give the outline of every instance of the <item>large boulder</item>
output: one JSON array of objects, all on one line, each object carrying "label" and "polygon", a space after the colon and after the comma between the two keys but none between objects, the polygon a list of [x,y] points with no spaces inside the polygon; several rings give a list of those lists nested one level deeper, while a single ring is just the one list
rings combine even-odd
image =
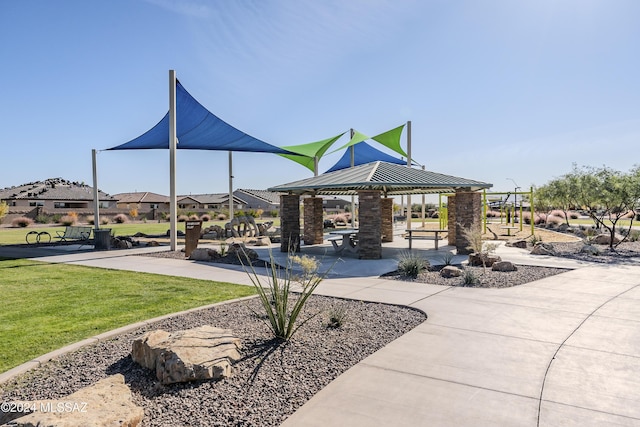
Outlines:
[{"label": "large boulder", "polygon": [[[593,244],[604,245],[610,245],[611,243],[611,237],[610,233],[602,233],[593,237],[592,242]],[[623,236],[616,233],[613,238],[613,244],[616,244],[623,240]]]},{"label": "large boulder", "polygon": [[494,263],[492,266],[492,271],[506,272],[517,271],[517,268],[512,262],[508,261],[501,261]]},{"label": "large boulder", "polygon": [[532,255],[548,255],[552,256],[556,255],[555,251],[553,247],[550,243],[541,242],[537,242],[534,246],[531,252]]},{"label": "large boulder", "polygon": [[450,278],[462,276],[463,272],[461,269],[455,266],[448,265],[448,266],[443,267],[440,271],[440,273],[441,277],[446,278]]},{"label": "large boulder", "polygon": [[230,330],[205,325],[197,328],[170,333],[162,330],[150,331],[134,341],[132,347],[132,359],[139,364],[155,372],[157,379],[166,384],[192,381],[196,380],[219,379],[232,376],[232,364],[240,359],[240,340],[234,336]]},{"label": "large boulder", "polygon": [[514,247],[524,249],[526,249],[528,244],[526,240],[522,239],[517,239],[515,240],[507,241],[506,246],[510,247]]},{"label": "large boulder", "polygon": [[474,266],[484,266],[488,267],[492,266],[495,262],[499,262],[502,259],[498,256],[485,253],[473,253],[468,255],[468,259],[469,265]]},{"label": "large boulder", "polygon": [[[44,426],[69,427],[91,426],[96,427],[136,427],[140,424],[144,416],[144,410],[133,403],[130,389],[124,382],[124,376],[120,373],[99,381],[91,386],[81,389],[61,400],[51,400],[35,401],[27,403],[28,407],[35,409],[35,411],[13,420],[10,425],[23,427]],[[11,420],[0,420],[5,423]]]},{"label": "large boulder", "polygon": [[190,260],[201,261],[210,261],[215,259],[218,254],[216,250],[205,248],[195,248],[191,253],[189,257]]},{"label": "large boulder", "polygon": [[580,253],[590,254],[591,255],[599,255],[601,250],[597,247],[590,244],[584,244],[580,250]]}]

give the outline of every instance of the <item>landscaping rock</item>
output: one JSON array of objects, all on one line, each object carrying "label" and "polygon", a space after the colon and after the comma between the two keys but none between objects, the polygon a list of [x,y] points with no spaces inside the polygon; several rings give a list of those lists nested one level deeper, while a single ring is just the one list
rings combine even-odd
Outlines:
[{"label": "landscaping rock", "polygon": [[524,249],[526,249],[528,244],[526,240],[522,239],[518,239],[520,240],[513,240],[506,243],[506,246],[519,248]]},{"label": "landscaping rock", "polygon": [[247,259],[244,257],[248,257],[251,261],[252,260],[258,259],[258,255],[256,251],[252,249],[248,248],[242,243],[238,243],[234,242],[229,244],[228,256],[234,256],[241,257],[242,260]]},{"label": "landscaping rock", "polygon": [[233,335],[231,330],[218,328],[208,325],[197,328],[170,333],[162,330],[148,332],[138,339],[134,340],[132,347],[132,359],[142,366],[155,371],[157,379],[166,384],[212,379],[220,379],[232,375],[232,364],[240,359],[239,349],[241,348],[240,340]]},{"label": "landscaping rock", "polygon": [[271,240],[266,236],[257,237],[254,244],[257,246],[268,246],[271,244]]},{"label": "landscaping rock", "polygon": [[496,262],[502,261],[500,257],[496,255],[492,255],[484,253],[473,253],[469,254],[468,261],[471,266],[484,266],[488,267],[492,266]]},{"label": "landscaping rock", "polygon": [[555,254],[555,250],[554,250],[552,245],[548,243],[543,242],[539,242],[534,245],[534,246],[531,252],[531,254],[536,255],[547,255],[554,256]]},{"label": "landscaping rock", "polygon": [[463,270],[457,267],[449,265],[450,266],[446,266],[440,271],[440,275],[445,278],[459,277],[463,274]]},{"label": "landscaping rock", "polygon": [[212,256],[211,254],[212,250],[207,248],[195,248],[191,253],[189,257],[190,260],[203,261],[211,261],[213,257]]},{"label": "landscaping rock", "polygon": [[139,426],[144,416],[144,410],[133,403],[130,389],[124,382],[124,376],[120,373],[99,381],[93,385],[79,390],[63,399],[31,402],[36,411],[12,421],[10,425],[27,427],[40,426],[73,427],[85,426],[106,427],[116,426],[131,427]]},{"label": "landscaping rock", "polygon": [[[611,243],[611,237],[610,233],[603,233],[596,235],[592,240],[593,245],[594,244],[603,245],[610,245]],[[623,238],[624,237],[616,233],[614,236],[613,240],[613,244],[616,244],[620,242]]]},{"label": "landscaping rock", "polygon": [[583,245],[579,252],[588,254],[593,255],[599,255],[601,250],[597,247],[589,244],[584,244],[586,245]]},{"label": "landscaping rock", "polygon": [[156,247],[160,246],[158,241],[153,240],[148,242],[147,242],[146,246],[149,247]]},{"label": "landscaping rock", "polygon": [[511,262],[507,261],[501,261],[494,263],[492,266],[492,270],[495,271],[506,272],[517,271],[517,267]]}]

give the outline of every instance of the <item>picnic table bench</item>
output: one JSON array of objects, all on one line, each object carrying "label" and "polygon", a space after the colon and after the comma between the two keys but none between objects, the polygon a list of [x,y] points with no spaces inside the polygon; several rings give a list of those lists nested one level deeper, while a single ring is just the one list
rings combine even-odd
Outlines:
[{"label": "picnic table bench", "polygon": [[331,242],[334,249],[336,253],[341,253],[344,251],[353,253],[357,253],[359,251],[358,242],[358,229],[347,229],[345,230],[338,230],[330,232],[331,236],[327,240]]},{"label": "picnic table bench", "polygon": [[66,226],[64,231],[56,231],[57,236],[56,234],[55,238],[59,239],[59,242],[66,242],[77,241],[88,242],[90,238],[93,227],[89,226]]},{"label": "picnic table bench", "polygon": [[405,231],[408,235],[404,237],[409,241],[409,249],[412,249],[412,240],[417,239],[430,239],[430,236],[423,235],[420,233],[434,233],[435,249],[438,250],[439,238],[439,234],[449,232],[445,229],[406,229]]}]

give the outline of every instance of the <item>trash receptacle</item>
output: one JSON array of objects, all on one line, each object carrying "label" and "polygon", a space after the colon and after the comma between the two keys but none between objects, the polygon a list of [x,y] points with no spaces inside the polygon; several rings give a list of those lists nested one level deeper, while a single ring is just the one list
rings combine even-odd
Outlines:
[{"label": "trash receptacle", "polygon": [[186,221],[185,228],[186,233],[185,240],[185,256],[188,257],[190,256],[192,251],[197,248],[198,243],[200,236],[201,231],[202,221]]},{"label": "trash receptacle", "polygon": [[101,229],[99,230],[94,230],[94,248],[97,250],[109,250],[111,245],[111,229]]}]

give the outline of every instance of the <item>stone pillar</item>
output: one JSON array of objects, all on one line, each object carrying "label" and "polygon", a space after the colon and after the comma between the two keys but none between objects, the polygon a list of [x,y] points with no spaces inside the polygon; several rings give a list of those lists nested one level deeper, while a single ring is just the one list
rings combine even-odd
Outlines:
[{"label": "stone pillar", "polygon": [[447,232],[448,240],[448,245],[455,246],[456,244],[456,230],[455,223],[456,225],[455,208],[455,195],[448,195],[447,198],[447,224],[448,234]]},{"label": "stone pillar", "polygon": [[470,230],[475,233],[481,233],[481,194],[478,192],[462,191],[456,191],[455,202],[455,230],[456,248],[458,254],[468,254],[473,251],[468,248],[469,242],[464,236],[464,230]]},{"label": "stone pillar", "polygon": [[382,242],[393,242],[393,233],[394,229],[393,222],[393,198],[381,198],[381,226]]},{"label": "stone pillar", "polygon": [[300,212],[299,195],[282,195],[280,199],[281,233],[281,252],[300,252]]},{"label": "stone pillar", "polygon": [[382,215],[381,204],[381,195],[379,191],[358,191],[359,207],[359,217],[360,223],[358,240],[359,252],[359,258],[364,259],[381,259],[381,222]]},{"label": "stone pillar", "polygon": [[318,197],[310,197],[304,199],[304,210],[303,214],[304,220],[304,241],[305,245],[319,244],[323,244],[323,199]]}]

